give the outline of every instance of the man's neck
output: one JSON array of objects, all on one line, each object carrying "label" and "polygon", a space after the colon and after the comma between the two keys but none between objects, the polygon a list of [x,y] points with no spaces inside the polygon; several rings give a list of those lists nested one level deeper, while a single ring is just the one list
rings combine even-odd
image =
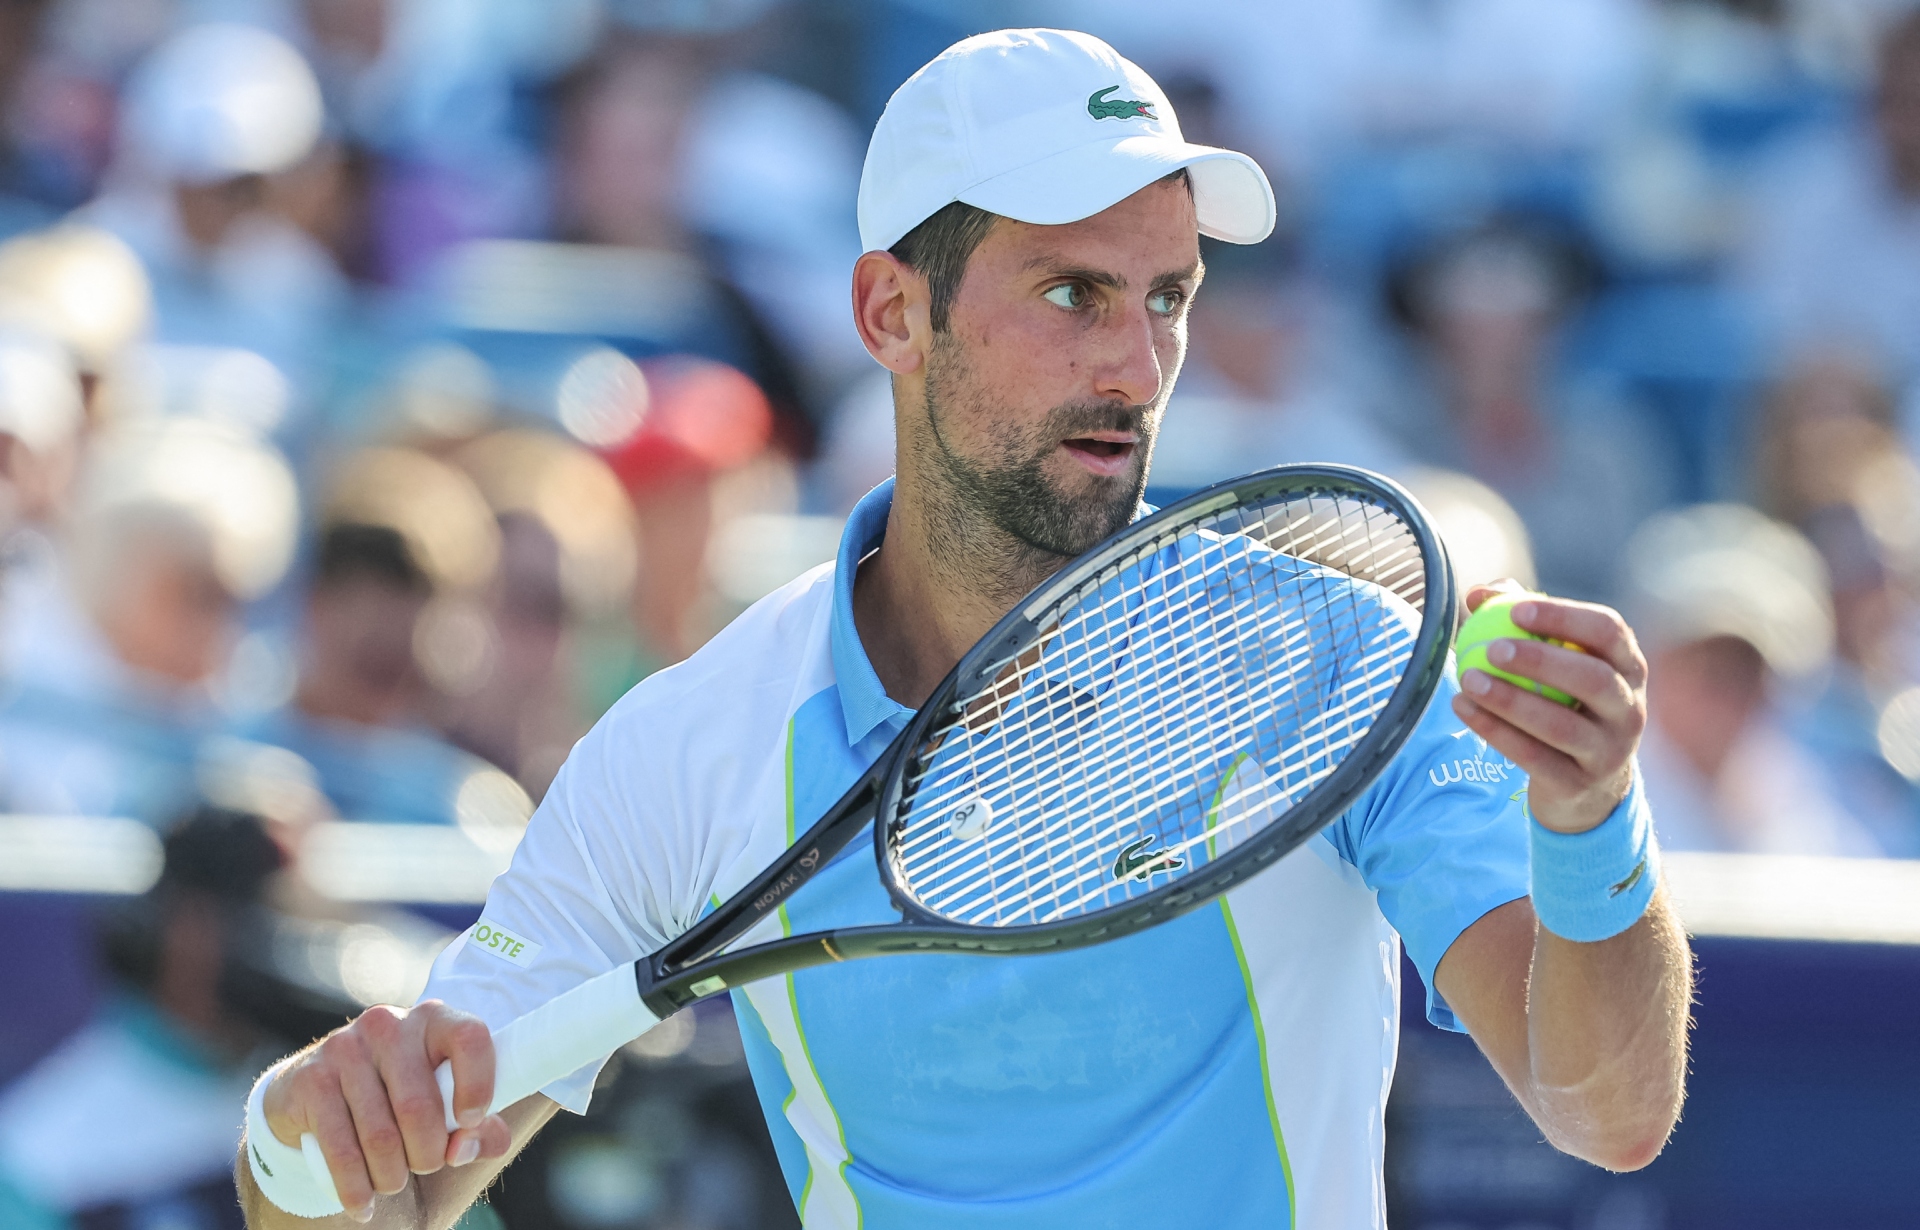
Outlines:
[{"label": "man's neck", "polygon": [[1067,562],[1065,558],[1036,552],[918,482],[897,487],[881,549],[862,563],[853,585],[853,616],[861,644],[889,697],[917,709],[958,661],[1021,597]]}]

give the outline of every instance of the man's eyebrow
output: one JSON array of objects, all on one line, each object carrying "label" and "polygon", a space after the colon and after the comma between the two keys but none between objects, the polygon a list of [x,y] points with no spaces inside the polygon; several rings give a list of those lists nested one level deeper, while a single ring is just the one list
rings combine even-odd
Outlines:
[{"label": "man's eyebrow", "polygon": [[[1021,268],[1028,271],[1040,270],[1054,276],[1069,277],[1089,284],[1124,291],[1128,284],[1126,278],[1108,271],[1062,263],[1051,255],[1041,255],[1028,260]],[[1189,282],[1197,282],[1204,274],[1204,263],[1197,259],[1184,269],[1160,274],[1151,280],[1150,286],[1157,288]]]},{"label": "man's eyebrow", "polygon": [[1198,283],[1204,276],[1205,270],[1204,261],[1197,259],[1184,269],[1160,274],[1152,280],[1151,287],[1160,288],[1189,282]]},{"label": "man's eyebrow", "polygon": [[1108,271],[1067,264],[1052,255],[1040,255],[1029,260],[1021,267],[1026,271],[1042,271],[1054,276],[1068,277],[1093,285],[1124,291],[1127,283],[1125,278]]}]

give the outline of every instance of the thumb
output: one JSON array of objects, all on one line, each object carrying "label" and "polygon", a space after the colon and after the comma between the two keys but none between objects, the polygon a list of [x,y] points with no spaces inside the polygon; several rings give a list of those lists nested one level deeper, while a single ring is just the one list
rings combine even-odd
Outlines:
[{"label": "thumb", "polygon": [[1468,588],[1464,600],[1467,611],[1471,612],[1476,610],[1488,599],[1498,594],[1514,594],[1530,592],[1528,588],[1512,577],[1505,577],[1491,582],[1475,583]]}]

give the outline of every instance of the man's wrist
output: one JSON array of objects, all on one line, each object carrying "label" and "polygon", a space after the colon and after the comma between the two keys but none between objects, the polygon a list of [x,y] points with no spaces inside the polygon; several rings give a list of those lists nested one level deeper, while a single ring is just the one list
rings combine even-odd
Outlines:
[{"label": "man's wrist", "polygon": [[251,1090],[247,1103],[244,1146],[248,1168],[262,1196],[281,1210],[305,1218],[321,1218],[344,1211],[330,1183],[323,1185],[318,1181],[307,1149],[284,1144],[272,1132],[265,1119],[264,1097],[273,1080],[294,1060],[288,1058],[265,1071]]},{"label": "man's wrist", "polygon": [[1627,930],[1644,914],[1656,888],[1659,874],[1658,850],[1645,793],[1636,767],[1626,796],[1599,825],[1571,834],[1550,829],[1529,819],[1533,907],[1542,925],[1560,937],[1585,943],[1604,940]]}]

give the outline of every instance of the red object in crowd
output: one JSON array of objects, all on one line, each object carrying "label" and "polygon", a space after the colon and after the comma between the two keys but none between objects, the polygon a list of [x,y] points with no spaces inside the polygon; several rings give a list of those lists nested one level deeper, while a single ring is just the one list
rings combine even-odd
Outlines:
[{"label": "red object in crowd", "polygon": [[637,491],[673,477],[725,470],[746,462],[768,445],[773,429],[773,412],[767,397],[750,377],[726,364],[679,355],[640,364],[647,383],[647,405],[637,430],[619,443],[603,449],[601,454],[627,489]]}]

